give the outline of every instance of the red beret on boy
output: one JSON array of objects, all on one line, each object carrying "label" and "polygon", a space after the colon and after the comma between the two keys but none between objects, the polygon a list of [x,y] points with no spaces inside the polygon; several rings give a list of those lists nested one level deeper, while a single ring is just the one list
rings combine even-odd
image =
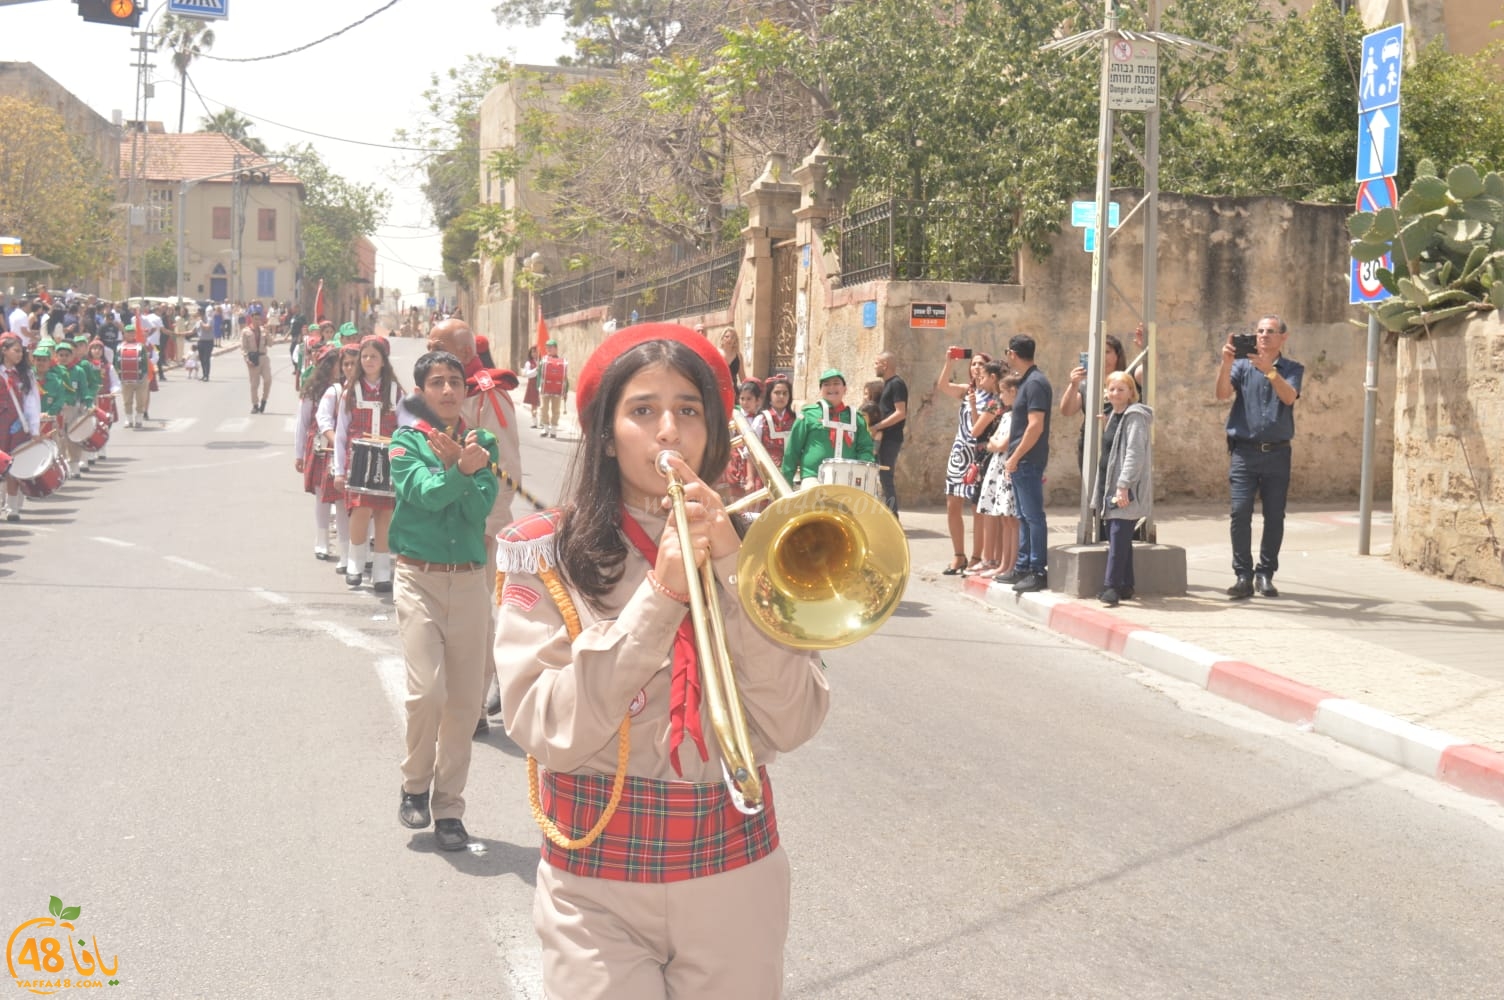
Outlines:
[{"label": "red beret on boy", "polygon": [[604,373],[615,360],[638,345],[655,340],[674,340],[688,347],[701,357],[710,367],[721,396],[724,410],[729,415],[734,408],[736,395],[728,366],[719,349],[705,337],[684,326],[666,323],[651,323],[628,326],[611,335],[596,348],[584,365],[576,391],[577,409],[582,416],[598,389]]}]

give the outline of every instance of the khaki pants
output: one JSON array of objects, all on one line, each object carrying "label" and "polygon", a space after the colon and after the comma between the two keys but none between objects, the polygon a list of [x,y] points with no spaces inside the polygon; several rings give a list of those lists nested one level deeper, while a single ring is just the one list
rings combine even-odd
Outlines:
[{"label": "khaki pants", "polygon": [[143,415],[149,410],[150,390],[150,380],[142,380],[138,382],[122,381],[122,403],[124,411],[127,416],[138,413]]},{"label": "khaki pants", "polygon": [[[252,365],[247,358],[246,364],[250,383],[251,403],[253,407],[267,398],[271,386],[272,376],[270,360],[266,353],[262,353],[257,365]],[[258,382],[260,386],[258,395]]]},{"label": "khaki pants", "polygon": [[548,1000],[666,1000],[670,998],[713,998],[717,1000],[778,1000],[783,994],[783,955],[788,929],[790,878],[788,858],[781,848],[751,865],[710,876],[663,884],[641,884],[572,875],[541,861],[538,866],[533,916],[542,946],[544,990]]},{"label": "khaki pants", "polygon": [[559,422],[562,405],[563,395],[542,395],[541,400],[541,407],[540,426],[547,428],[557,429]]},{"label": "khaki pants", "polygon": [[429,571],[398,561],[395,572],[394,603],[407,668],[406,755],[401,766],[404,793],[420,793],[432,787],[431,811],[435,819],[462,818],[473,734],[483,709],[485,649],[490,620],[490,576],[485,567],[456,572]]},{"label": "khaki pants", "polygon": [[57,442],[62,449],[71,468],[75,469],[79,468],[84,458],[83,449],[69,438],[67,432],[69,426],[83,415],[84,409],[81,405],[72,404],[63,406],[58,416],[59,431]]}]

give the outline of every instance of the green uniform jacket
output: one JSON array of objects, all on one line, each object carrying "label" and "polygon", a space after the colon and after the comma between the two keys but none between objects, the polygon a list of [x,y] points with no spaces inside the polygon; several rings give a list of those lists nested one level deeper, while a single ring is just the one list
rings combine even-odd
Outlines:
[{"label": "green uniform jacket", "polygon": [[103,373],[86,359],[79,363],[75,370],[81,375],[79,402],[92,407],[103,384]]},{"label": "green uniform jacket", "polygon": [[40,386],[41,408],[42,412],[55,417],[59,415],[62,408],[72,402],[72,383],[62,365],[55,365],[49,369]]},{"label": "green uniform jacket", "polygon": [[498,494],[498,480],[494,470],[499,457],[496,440],[488,431],[477,429],[477,440],[489,453],[491,463],[468,476],[461,472],[457,463],[446,470],[432,450],[424,433],[414,426],[400,426],[394,433],[388,449],[397,502],[388,534],[393,552],[421,561],[437,563],[486,563],[485,523]]},{"label": "green uniform jacket", "polygon": [[[786,447],[781,471],[784,478],[790,484],[794,484],[796,470],[800,477],[808,479],[816,478],[820,464],[834,455],[830,429],[824,426],[821,405],[817,402],[805,406],[792,428]],[[873,441],[865,419],[859,412],[855,412],[856,427],[852,443],[843,448],[842,458],[870,462],[875,461]],[[833,415],[833,419],[846,421],[853,413],[851,406],[844,406]]]}]

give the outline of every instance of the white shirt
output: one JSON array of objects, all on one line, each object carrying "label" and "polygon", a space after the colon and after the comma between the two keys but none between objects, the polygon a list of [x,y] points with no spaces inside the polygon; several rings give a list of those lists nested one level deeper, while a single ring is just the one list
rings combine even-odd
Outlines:
[{"label": "white shirt", "polygon": [[18,306],[10,314],[8,319],[9,331],[29,341],[30,331],[29,314]]}]

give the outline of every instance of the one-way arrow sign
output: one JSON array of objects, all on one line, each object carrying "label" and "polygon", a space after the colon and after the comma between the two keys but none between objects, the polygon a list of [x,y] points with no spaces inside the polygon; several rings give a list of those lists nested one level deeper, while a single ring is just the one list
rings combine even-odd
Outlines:
[{"label": "one-way arrow sign", "polygon": [[1395,105],[1360,114],[1358,134],[1359,144],[1356,179],[1359,183],[1397,174],[1400,108]]},{"label": "one-way arrow sign", "polygon": [[167,0],[167,9],[169,13],[201,19],[227,19],[227,10],[228,0]]}]

